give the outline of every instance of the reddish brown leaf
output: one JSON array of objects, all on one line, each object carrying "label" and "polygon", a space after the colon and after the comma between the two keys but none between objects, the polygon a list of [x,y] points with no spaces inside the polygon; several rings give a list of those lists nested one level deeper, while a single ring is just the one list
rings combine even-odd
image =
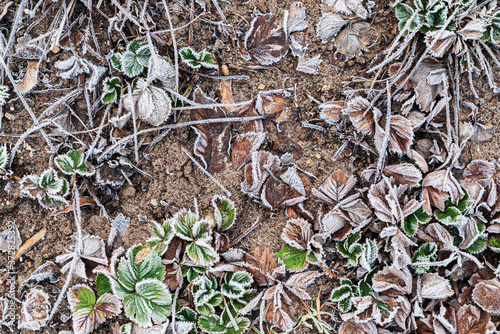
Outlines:
[{"label": "reddish brown leaf", "polygon": [[[198,124],[193,127],[198,135],[198,137],[194,145],[194,153],[202,159],[209,173],[218,173],[224,171],[229,158],[230,132],[230,127],[229,123],[208,123],[206,124]],[[220,108],[201,108],[193,110],[192,120],[203,120],[217,118],[225,118],[226,116]],[[216,102],[209,98],[202,92],[200,88],[197,88],[194,93],[194,102],[201,104],[213,104]]]},{"label": "reddish brown leaf", "polygon": [[370,101],[360,96],[357,96],[347,101],[346,107],[343,111],[349,116],[351,121],[356,129],[360,132],[366,134],[373,134],[375,131],[375,124],[379,119],[382,113],[378,109],[372,106],[371,105]]},{"label": "reddish brown leaf", "polygon": [[274,279],[278,279],[283,275],[279,274],[275,274],[275,270],[279,268],[277,260],[274,254],[269,247],[265,246],[256,246],[247,253],[245,257],[245,261],[252,266],[249,271],[253,276],[254,280],[261,285],[272,284],[276,283]]},{"label": "reddish brown leaf", "polygon": [[319,191],[314,188],[312,190],[313,195],[330,204],[335,204],[344,198],[352,189],[356,183],[356,178],[353,176],[349,176],[345,175],[342,171],[333,172],[319,189]]},{"label": "reddish brown leaf", "polygon": [[251,23],[251,27],[245,36],[245,47],[249,53],[259,61],[263,65],[269,65],[280,60],[288,51],[288,45],[286,39],[286,35],[281,24],[274,15],[270,13],[255,17]]}]

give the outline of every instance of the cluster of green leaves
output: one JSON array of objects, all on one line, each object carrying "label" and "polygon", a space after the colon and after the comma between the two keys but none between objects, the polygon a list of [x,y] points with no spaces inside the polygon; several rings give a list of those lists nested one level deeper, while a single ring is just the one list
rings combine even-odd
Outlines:
[{"label": "cluster of green leaves", "polygon": [[404,218],[404,221],[403,226],[404,230],[407,235],[412,236],[416,233],[420,224],[426,224],[431,218],[431,216],[425,212],[422,208],[419,208],[418,210]]},{"label": "cluster of green leaves", "polygon": [[[245,307],[255,294],[255,290],[250,288],[253,282],[252,276],[248,273],[243,271],[237,272],[229,272],[225,274],[224,281],[220,287],[220,292],[217,288],[217,282],[214,277],[200,276],[192,282],[192,292],[196,309],[201,314],[198,324],[200,329],[207,333],[234,334],[242,333],[249,327],[250,323],[248,319],[239,315],[239,311]],[[221,315],[217,315],[215,307],[221,307],[222,311]]]},{"label": "cluster of green leaves", "polygon": [[0,105],[5,105],[10,95],[8,92],[9,90],[7,86],[1,85],[0,86]]},{"label": "cluster of green leaves", "polygon": [[488,242],[485,225],[480,221],[474,217],[474,210],[477,203],[466,194],[456,205],[449,201],[447,201],[444,211],[437,210],[433,213],[439,221],[444,224],[446,228],[454,238],[454,246],[458,247],[462,243],[463,239],[459,232],[459,227],[471,220],[476,224],[479,234],[475,241],[469,246],[465,250],[471,253],[481,253],[486,247]]},{"label": "cluster of green leaves", "polygon": [[379,248],[376,242],[372,240],[366,240],[364,244],[359,244],[358,242],[362,236],[359,233],[348,236],[344,241],[337,243],[337,249],[343,257],[348,259],[349,266],[355,267],[359,266],[363,267],[366,271],[371,271],[378,257]]},{"label": "cluster of green leaves", "polygon": [[491,17],[491,21],[486,25],[486,30],[481,38],[484,41],[489,40],[493,43],[497,44],[500,43],[500,11],[496,11]]},{"label": "cluster of green leaves", "polygon": [[193,69],[197,69],[201,67],[210,68],[218,68],[217,64],[214,61],[210,53],[204,50],[200,52],[197,52],[190,47],[185,47],[178,51],[183,62]]},{"label": "cluster of green leaves", "polygon": [[85,161],[83,153],[76,150],[72,150],[65,154],[59,155],[55,158],[55,164],[61,172],[67,175],[72,175],[91,176],[95,173],[95,169],[93,165],[89,162]]},{"label": "cluster of green leaves", "polygon": [[[414,254],[412,258],[412,263],[418,264],[419,263],[428,263],[433,262],[437,259],[438,247],[435,243],[427,242],[420,247]],[[434,267],[421,265],[423,266],[416,266],[416,273],[421,274],[432,271],[436,268]]]},{"label": "cluster of green leaves", "polygon": [[121,98],[122,94],[122,89],[120,79],[117,77],[111,77],[113,78],[108,78],[104,80],[104,91],[102,97],[102,101],[106,103],[119,102]]},{"label": "cluster of green leaves", "polygon": [[65,198],[69,193],[69,182],[64,178],[59,178],[56,172],[51,168],[42,172],[40,176],[36,175],[30,175],[24,176],[20,182],[21,194],[30,198],[37,199],[42,206],[48,209],[53,209],[65,206],[69,203]]},{"label": "cluster of green leaves", "polygon": [[126,51],[123,53],[115,53],[111,58],[111,63],[115,69],[124,73],[129,77],[135,77],[142,73],[145,68],[149,66],[149,60],[151,56],[151,50],[146,39],[138,39],[128,44]]},{"label": "cluster of green leaves", "polygon": [[121,259],[118,268],[118,279],[109,274],[98,274],[98,279],[96,282],[99,292],[111,292],[123,301],[125,313],[128,318],[142,327],[150,327],[154,323],[159,324],[165,322],[170,314],[172,306],[172,297],[168,288],[163,282],[165,275],[165,268],[158,253],[152,249],[141,246],[136,246],[129,249],[125,258]]},{"label": "cluster of green leaves", "polygon": [[343,312],[349,312],[353,307],[352,298],[356,297],[360,297],[369,296],[373,291],[372,286],[372,282],[373,276],[380,270],[376,268],[368,273],[359,281],[357,285],[348,279],[341,279],[340,286],[332,290],[330,299],[335,302],[338,302],[339,309]]},{"label": "cluster of green leaves", "polygon": [[[448,18],[449,10],[444,1],[422,0],[414,0],[406,3],[402,2],[397,5],[395,9],[396,15],[399,21],[398,27],[401,31],[407,25],[409,20],[412,19],[411,23],[409,24],[408,31],[413,31],[420,26],[420,31],[424,33],[431,31],[439,30],[445,25]],[[449,30],[453,30],[455,22],[452,20],[446,29]]]},{"label": "cluster of green leaves", "polygon": [[494,252],[499,253],[500,253],[500,236],[495,236],[490,238],[488,244],[489,246]]}]

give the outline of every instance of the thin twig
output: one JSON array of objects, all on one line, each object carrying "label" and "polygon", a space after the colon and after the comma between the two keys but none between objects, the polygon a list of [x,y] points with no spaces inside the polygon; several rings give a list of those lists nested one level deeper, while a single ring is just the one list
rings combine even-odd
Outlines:
[{"label": "thin twig", "polygon": [[225,192],[228,197],[232,196],[231,192],[228,190],[200,164],[184,147],[181,147],[182,151],[186,154],[199,169],[206,175],[220,188]]}]

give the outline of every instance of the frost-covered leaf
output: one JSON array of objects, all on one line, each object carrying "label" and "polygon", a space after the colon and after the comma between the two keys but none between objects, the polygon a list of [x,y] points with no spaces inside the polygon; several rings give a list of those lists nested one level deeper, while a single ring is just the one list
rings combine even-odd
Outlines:
[{"label": "frost-covered leaf", "polygon": [[400,185],[405,184],[410,187],[414,187],[419,185],[422,178],[422,174],[419,169],[417,169],[413,164],[405,163],[401,163],[403,164],[391,165],[384,168],[383,172],[388,178],[392,177],[396,183]]},{"label": "frost-covered leaf", "polygon": [[363,246],[358,243],[359,239],[361,238],[360,234],[351,234],[345,241],[337,243],[337,249],[343,257],[347,258],[349,266],[354,266],[352,267],[358,266],[359,260],[360,255],[363,250]]},{"label": "frost-covered leaf", "polygon": [[424,224],[428,222],[430,220],[431,216],[425,212],[422,208],[420,208],[414,212],[406,217],[404,218],[404,222],[403,224],[404,230],[407,235],[412,236],[416,233],[420,224]]},{"label": "frost-covered leaf", "polygon": [[331,9],[335,12],[346,15],[350,15],[354,14],[358,16],[358,17],[362,19],[367,19],[368,11],[364,8],[362,4],[363,0],[323,0],[323,3],[329,7],[326,9]]},{"label": "frost-covered leaf", "polygon": [[327,43],[331,38],[336,36],[342,27],[348,23],[348,20],[345,20],[341,15],[337,14],[328,13],[324,13],[318,22],[316,26],[316,31],[317,35],[321,38],[323,44]]},{"label": "frost-covered leaf", "polygon": [[212,198],[212,205],[214,208],[214,217],[218,227],[218,231],[224,231],[230,228],[234,224],[237,215],[235,203],[229,199],[223,196],[216,196]]},{"label": "frost-covered leaf", "polygon": [[375,241],[371,240],[366,240],[365,244],[362,245],[362,250],[359,256],[359,263],[361,267],[368,271],[372,270],[375,263],[378,258],[378,252],[379,248]]},{"label": "frost-covered leaf", "polygon": [[245,262],[252,266],[247,269],[252,275],[256,283],[260,285],[275,284],[275,279],[280,278],[281,274],[275,273],[276,271],[281,272],[280,267],[275,256],[271,251],[269,247],[263,246],[256,246],[249,251],[245,256]]},{"label": "frost-covered leaf", "polygon": [[126,51],[121,56],[121,68],[128,77],[134,77],[138,75],[143,71],[144,67],[148,67],[151,55],[151,51],[148,44],[146,40],[135,40],[128,45]]},{"label": "frost-covered leaf", "polygon": [[166,252],[171,242],[175,235],[172,224],[170,220],[166,219],[161,225],[155,222],[153,228],[152,226],[153,236],[148,239],[145,245],[147,247],[153,247],[159,254],[161,256]]},{"label": "frost-covered leaf", "polygon": [[[403,154],[409,151],[410,147],[413,143],[414,135],[413,127],[410,121],[402,116],[398,115],[390,116],[389,134],[388,147],[389,151],[399,154]],[[383,149],[383,144],[385,135],[386,121],[383,117],[378,125],[376,124],[375,138],[374,139],[377,150],[380,154]]]},{"label": "frost-covered leaf", "polygon": [[287,37],[292,33],[297,31],[301,31],[307,29],[309,23],[305,20],[306,18],[306,12],[304,7],[301,2],[293,2],[290,6],[290,11],[286,10],[284,14],[284,22],[283,26]]},{"label": "frost-covered leaf", "polygon": [[[205,124],[198,124],[193,126],[198,136],[194,145],[194,153],[202,159],[209,173],[219,173],[225,170],[229,157],[229,149],[231,133],[231,129],[229,123],[209,123]],[[201,120],[215,118],[226,118],[224,111],[220,108],[200,108],[193,111],[192,120]],[[216,102],[205,95],[200,88],[196,88],[193,99],[196,103],[203,104],[213,104]]]},{"label": "frost-covered leaf", "polygon": [[[416,102],[423,111],[429,112],[438,94],[442,93],[443,86],[441,73],[444,69],[443,63],[432,57],[425,55],[422,61],[415,71],[410,80],[416,95]],[[431,80],[431,78],[437,76],[438,80]]]},{"label": "frost-covered leaf", "polygon": [[120,80],[118,77],[111,77],[113,78],[108,78],[104,80],[104,91],[102,97],[102,101],[106,103],[119,102],[121,98],[122,90]]},{"label": "frost-covered leaf", "polygon": [[378,39],[380,33],[365,22],[356,22],[351,24],[350,24],[341,30],[338,34],[335,40],[335,46],[340,53],[350,58],[360,56],[363,51],[367,51]]},{"label": "frost-covered leaf", "polygon": [[317,271],[309,271],[295,274],[290,277],[285,284],[285,285],[294,295],[303,300],[310,300],[311,296],[307,292],[307,287],[313,283],[314,283],[315,279],[323,275]]},{"label": "frost-covered leaf", "polygon": [[95,172],[95,168],[88,162],[84,160],[84,154],[81,152],[75,150],[71,150],[67,154],[59,155],[55,158],[55,164],[59,169],[63,173],[67,175],[78,174],[84,176],[92,176]]},{"label": "frost-covered leaf", "polygon": [[19,329],[23,329],[22,328],[31,330],[36,331],[45,326],[49,316],[49,312],[50,308],[49,303],[49,297],[47,293],[40,289],[37,288],[30,291],[23,302],[21,306],[21,311],[18,326]]},{"label": "frost-covered leaf", "polygon": [[210,53],[204,50],[200,52],[197,52],[190,47],[186,47],[179,50],[179,53],[183,62],[193,69],[197,69],[201,67],[210,68],[218,68],[218,65],[214,61]]},{"label": "frost-covered leaf", "polygon": [[8,93],[9,89],[7,86],[1,85],[0,86],[0,105],[5,105],[7,102],[8,97],[9,99],[10,94]]},{"label": "frost-covered leaf", "polygon": [[219,305],[222,302],[223,296],[217,289],[217,283],[214,277],[199,276],[199,277],[192,281],[192,292],[196,309],[200,313],[205,315],[214,314],[215,312],[215,307]]},{"label": "frost-covered leaf", "polygon": [[104,294],[96,300],[94,293],[87,285],[74,285],[68,292],[68,301],[72,310],[73,324],[73,330],[75,334],[85,334],[93,332],[96,328],[108,318],[120,314],[122,303],[117,297],[111,294],[107,293]]},{"label": "frost-covered leaf", "polygon": [[321,65],[322,61],[324,60],[320,59],[321,55],[318,55],[310,59],[299,59],[298,64],[296,70],[305,73],[309,74],[313,74],[315,75],[319,73],[318,70]]},{"label": "frost-covered leaf", "polygon": [[334,102],[330,102],[324,103],[319,105],[319,109],[321,110],[319,117],[324,120],[328,124],[333,125],[337,123],[339,121],[342,114],[342,110],[344,109],[345,103],[344,101],[332,101]]},{"label": "frost-covered leaf", "polygon": [[126,111],[130,112],[135,111],[138,118],[157,126],[166,121],[172,112],[171,107],[171,100],[167,93],[163,90],[150,84],[144,79],[138,79],[135,90],[131,93],[126,94],[123,98],[123,106]]},{"label": "frost-covered leaf", "polygon": [[356,183],[356,179],[353,175],[349,176],[345,175],[342,171],[336,171],[330,175],[323,185],[317,190],[314,188],[312,188],[312,194],[317,197],[326,202],[334,205],[346,197],[348,193],[352,190]]},{"label": "frost-covered leaf", "polygon": [[[395,7],[395,12],[397,19],[398,17],[399,22],[398,26],[400,31],[408,24],[408,20],[410,20],[414,14],[414,10],[408,5],[402,2],[403,3],[398,3]],[[417,16],[415,16],[407,29],[410,31],[412,31],[416,29],[419,23],[420,18],[417,14]]]},{"label": "frost-covered leaf", "polygon": [[381,117],[381,111],[371,105],[370,101],[360,96],[357,96],[353,98],[348,100],[345,108],[343,112],[348,115],[354,127],[360,132],[364,134],[371,134],[375,133],[375,125]]},{"label": "frost-covered leaf", "polygon": [[[437,258],[438,246],[434,243],[427,242],[418,249],[414,254],[412,258],[412,263],[416,264],[421,263],[429,263],[435,261]],[[426,266],[416,266],[416,270],[418,274],[424,273],[432,269],[432,267]]]},{"label": "frost-covered leaf", "polygon": [[479,333],[493,333],[495,329],[495,324],[491,320],[490,316],[483,311],[482,311],[477,307],[473,305],[462,305],[456,314],[458,334]]},{"label": "frost-covered leaf", "polygon": [[474,288],[472,295],[472,298],[477,305],[482,309],[490,314],[495,315],[500,314],[500,282],[496,277],[495,279],[487,280],[479,282]]},{"label": "frost-covered leaf", "polygon": [[91,71],[90,67],[87,61],[75,55],[74,55],[69,58],[65,60],[60,60],[54,63],[54,67],[64,72],[58,72],[58,76],[64,79],[69,80],[74,78],[79,75],[83,73],[89,74]]},{"label": "frost-covered leaf", "polygon": [[247,32],[245,36],[245,49],[263,65],[269,65],[280,60],[288,51],[289,47],[286,41],[286,35],[284,29],[278,21],[276,16],[272,14],[266,14],[255,17],[252,21],[250,29]]},{"label": "frost-covered leaf", "polygon": [[403,269],[398,269],[390,267],[385,267],[383,270],[377,273],[373,277],[373,283],[372,287],[374,291],[381,293],[386,294],[390,296],[395,297],[411,293],[412,289],[412,276],[407,268]]},{"label": "frost-covered leaf", "polygon": [[161,81],[163,86],[166,88],[171,88],[175,87],[175,69],[167,58],[162,57],[155,53],[155,54],[150,57],[148,71],[148,80],[157,80]]},{"label": "frost-covered leaf", "polygon": [[452,296],[455,293],[451,287],[449,280],[443,278],[436,274],[432,273],[424,273],[421,277],[421,288],[419,292],[421,297],[427,299],[441,299]]}]

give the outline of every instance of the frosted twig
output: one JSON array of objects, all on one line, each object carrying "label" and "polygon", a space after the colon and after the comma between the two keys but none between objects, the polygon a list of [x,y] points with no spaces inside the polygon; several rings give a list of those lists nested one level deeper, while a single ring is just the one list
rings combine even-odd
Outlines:
[{"label": "frosted twig", "polygon": [[[23,13],[27,3],[27,0],[22,0],[20,4],[17,5],[17,11],[15,16],[14,19],[9,37],[9,39],[5,48],[3,51],[2,57],[1,57],[3,62],[4,61],[9,51],[12,50],[13,43],[20,24],[22,20]],[[13,80],[12,82],[14,86],[15,85]]]},{"label": "frosted twig", "polygon": [[[257,120],[262,119],[266,119],[268,116],[252,116],[250,117],[240,117],[226,118],[206,119],[202,120],[185,122],[181,123],[173,124],[142,130],[136,133],[139,135],[160,130],[173,129],[200,124],[220,123],[229,122],[243,122]],[[111,152],[118,146],[132,139],[134,135],[130,135],[121,139],[111,146],[106,149],[98,158],[99,162],[100,161]]]},{"label": "frosted twig", "polygon": [[245,101],[243,102],[236,103],[230,104],[223,104],[219,103],[211,104],[206,104],[202,105],[198,104],[193,106],[180,107],[172,108],[172,110],[190,110],[203,108],[204,109],[211,109],[223,107],[239,107],[243,105],[246,105],[253,102],[254,101]]},{"label": "frosted twig", "polygon": [[138,149],[137,130],[136,112],[135,107],[135,101],[132,100],[132,89],[129,83],[127,83],[128,87],[128,91],[129,97],[133,102],[132,103],[132,116],[134,133],[133,134],[134,144],[135,162],[138,163],[139,159]]},{"label": "frosted twig", "polygon": [[54,102],[50,107],[43,111],[41,115],[37,118],[40,122],[46,115],[50,115],[52,111],[53,111],[60,105],[67,102],[69,103],[73,100],[77,98],[76,97],[80,95],[83,89],[81,88],[77,88],[63,97]]},{"label": "frosted twig", "polygon": [[182,151],[186,154],[197,167],[207,176],[220,188],[225,192],[228,197],[232,196],[231,192],[228,190],[214,177],[197,161],[196,160],[184,147],[181,147]]},{"label": "frosted twig", "polygon": [[[178,55],[178,51],[175,34],[173,30],[173,26],[170,13],[169,14],[169,9],[167,5],[165,0],[162,0],[164,8],[165,11],[168,19],[171,35],[172,40],[172,44],[174,51],[174,56],[175,78],[175,90],[178,94],[179,90],[179,72]],[[174,105],[177,105],[176,101],[174,101]]]},{"label": "frosted twig", "polygon": [[100,138],[101,138],[102,129],[104,128],[105,123],[107,120],[107,116],[111,108],[111,104],[110,103],[107,107],[103,116],[95,138],[87,151],[85,158],[86,161],[98,143]]},{"label": "frosted twig", "polygon": [[[5,72],[12,84],[14,90],[18,96],[26,110],[27,110],[34,123],[35,126],[39,125],[39,122],[34,113],[29,106],[21,92],[19,90],[17,86],[10,70],[1,56],[0,58],[0,62],[3,67]],[[40,131],[43,137],[52,151],[56,150],[55,149],[46,133],[40,128]]]},{"label": "frosted twig", "polygon": [[390,133],[391,117],[392,117],[391,112],[391,93],[390,88],[387,82],[387,111],[386,118],[385,131],[382,144],[382,147],[379,153],[379,158],[377,164],[376,179],[379,179],[382,174],[382,170],[384,166],[387,153],[387,150],[389,142]]}]

